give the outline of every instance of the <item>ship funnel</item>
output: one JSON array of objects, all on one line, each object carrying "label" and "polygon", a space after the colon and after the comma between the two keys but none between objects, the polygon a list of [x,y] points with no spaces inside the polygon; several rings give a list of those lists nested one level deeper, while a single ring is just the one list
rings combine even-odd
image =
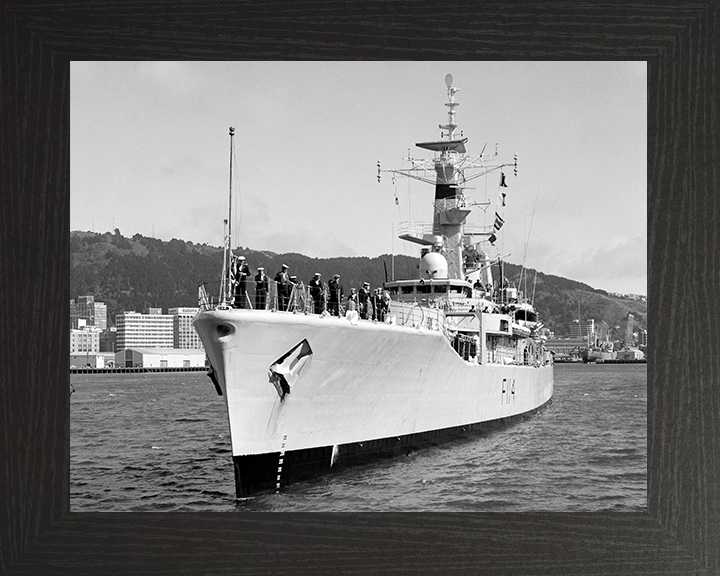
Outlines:
[{"label": "ship funnel", "polygon": [[421,278],[433,278],[444,279],[448,278],[448,264],[446,258],[437,252],[430,252],[423,256],[420,264]]}]

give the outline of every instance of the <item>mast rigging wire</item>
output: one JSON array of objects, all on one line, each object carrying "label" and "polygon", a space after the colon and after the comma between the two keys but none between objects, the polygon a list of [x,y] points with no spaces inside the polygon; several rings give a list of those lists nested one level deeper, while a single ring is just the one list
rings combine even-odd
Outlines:
[{"label": "mast rigging wire", "polygon": [[539,194],[539,186],[536,192],[536,196],[530,223],[527,236],[525,242],[522,265],[518,282],[518,284],[522,284],[523,274],[526,273],[525,268],[525,264],[528,246],[537,205]]}]

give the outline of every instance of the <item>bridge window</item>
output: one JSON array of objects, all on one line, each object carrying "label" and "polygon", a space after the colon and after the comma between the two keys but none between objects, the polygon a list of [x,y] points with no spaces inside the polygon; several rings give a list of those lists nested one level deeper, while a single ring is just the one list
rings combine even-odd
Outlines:
[{"label": "bridge window", "polygon": [[402,294],[412,294],[414,290],[412,289],[415,287],[411,286],[402,286]]},{"label": "bridge window", "polygon": [[448,286],[446,285],[435,285],[434,288],[434,292],[437,293],[447,293]]},{"label": "bridge window", "polygon": [[517,310],[515,316],[516,320],[523,320],[531,322],[537,322],[537,316],[534,312],[522,309],[519,310]]}]

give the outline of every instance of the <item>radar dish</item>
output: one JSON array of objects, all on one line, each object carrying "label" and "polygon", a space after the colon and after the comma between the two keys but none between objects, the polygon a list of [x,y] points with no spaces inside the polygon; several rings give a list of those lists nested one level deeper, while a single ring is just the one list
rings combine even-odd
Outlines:
[{"label": "radar dish", "polygon": [[445,78],[445,80],[447,87],[449,87],[451,86],[453,81],[453,77],[451,74],[447,74]]}]

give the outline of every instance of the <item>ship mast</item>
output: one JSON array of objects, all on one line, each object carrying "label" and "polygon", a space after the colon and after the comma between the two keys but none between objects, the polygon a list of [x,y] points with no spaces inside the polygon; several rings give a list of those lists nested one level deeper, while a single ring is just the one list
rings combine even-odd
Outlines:
[{"label": "ship mast", "polygon": [[452,141],[454,137],[454,131],[457,126],[454,122],[455,112],[455,107],[459,105],[459,103],[454,102],[454,95],[460,90],[452,86],[453,78],[451,74],[447,74],[445,79],[448,95],[448,102],[444,105],[449,108],[448,115],[448,125],[439,125],[440,128],[448,130],[448,140]]},{"label": "ship mast", "polygon": [[232,259],[232,176],[234,143],[234,127],[229,127],[230,145],[230,162],[229,185],[229,200],[228,209],[227,230],[225,237],[223,273],[223,287],[221,300],[223,304],[228,305],[233,296],[231,273]]},{"label": "ship mast", "polygon": [[[456,136],[457,125],[455,119],[456,107],[460,104],[454,100],[459,89],[454,86],[452,74],[447,74],[445,78],[448,101],[444,104],[448,109],[448,124],[440,124],[441,140],[415,143],[417,147],[435,152],[434,159],[422,159],[408,158],[412,165],[410,169],[381,170],[378,162],[378,182],[383,171],[412,178],[434,185],[435,193],[433,221],[431,225],[408,223],[401,224],[399,238],[424,246],[443,255],[448,263],[448,274],[450,278],[464,279],[463,247],[493,237],[493,226],[471,226],[465,224],[466,218],[472,211],[472,206],[488,206],[490,202],[467,202],[464,191],[469,181],[511,165],[517,174],[517,156],[513,164],[486,164],[482,153],[476,156],[468,155],[466,148],[467,138]],[[430,179],[427,173],[434,173],[435,177]]]}]

